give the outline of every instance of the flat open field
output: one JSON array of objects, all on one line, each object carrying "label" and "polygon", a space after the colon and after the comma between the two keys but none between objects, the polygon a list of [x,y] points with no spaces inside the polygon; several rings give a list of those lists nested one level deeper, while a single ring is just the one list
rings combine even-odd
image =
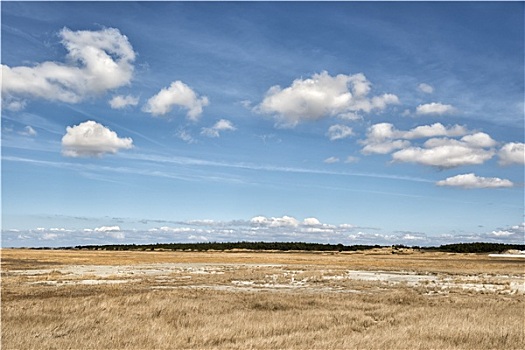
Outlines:
[{"label": "flat open field", "polygon": [[269,349],[284,348],[307,349],[520,349],[525,348],[525,259],[495,258],[487,255],[416,252],[409,250],[394,255],[388,248],[352,253],[260,252],[235,251],[231,252],[101,251],[4,249],[1,253],[2,267],[2,349],[143,349],[206,348]]}]

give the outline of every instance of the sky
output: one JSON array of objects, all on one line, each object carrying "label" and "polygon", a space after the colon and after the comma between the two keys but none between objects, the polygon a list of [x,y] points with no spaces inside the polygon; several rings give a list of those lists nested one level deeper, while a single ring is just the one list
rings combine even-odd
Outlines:
[{"label": "sky", "polygon": [[2,247],[54,247],[99,244],[229,241],[296,241],[325,243],[427,246],[461,242],[524,243],[524,2],[27,2],[1,1],[2,116],[1,121]]}]

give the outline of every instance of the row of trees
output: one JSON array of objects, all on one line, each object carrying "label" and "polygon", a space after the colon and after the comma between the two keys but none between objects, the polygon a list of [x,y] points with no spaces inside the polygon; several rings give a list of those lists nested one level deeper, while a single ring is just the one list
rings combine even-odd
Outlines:
[{"label": "row of trees", "polygon": [[525,244],[518,245],[516,244],[489,243],[476,242],[474,243],[463,243],[443,245],[437,248],[424,248],[427,249],[435,249],[439,251],[445,252],[462,253],[501,253],[507,250],[525,250]]},{"label": "row of trees", "polygon": [[250,250],[304,251],[353,251],[366,250],[374,248],[391,248],[395,250],[410,248],[427,251],[434,251],[458,253],[500,253],[509,249],[525,250],[525,245],[475,242],[476,243],[463,243],[442,245],[438,247],[426,247],[397,245],[393,246],[367,245],[320,244],[318,243],[294,242],[208,242],[204,243],[161,243],[141,245],[132,244],[112,245],[94,245],[70,247],[65,247],[60,249],[77,249],[100,250],[122,251],[129,250],[137,250],[142,251],[149,250],[194,251],[203,251],[216,250],[220,251],[237,249]]},{"label": "row of trees", "polygon": [[375,248],[382,248],[378,245],[358,245],[346,246],[342,244],[327,244],[296,242],[213,242],[191,243],[161,243],[142,245],[131,244],[129,245],[121,245],[77,246],[73,248],[78,249],[105,250],[169,250],[176,251],[181,250],[202,251],[217,250],[221,251],[226,250],[240,249],[247,250],[266,250],[289,251],[350,251],[365,250]]}]

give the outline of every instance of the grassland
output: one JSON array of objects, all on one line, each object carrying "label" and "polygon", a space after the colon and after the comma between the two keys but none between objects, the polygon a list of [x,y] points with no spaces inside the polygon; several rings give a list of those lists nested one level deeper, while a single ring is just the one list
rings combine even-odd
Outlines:
[{"label": "grassland", "polygon": [[525,300],[523,291],[525,267],[523,259],[495,259],[485,255],[418,252],[408,250],[394,254],[384,249],[350,253],[252,252],[118,252],[3,249],[2,254],[2,349],[278,349],[525,349]]}]

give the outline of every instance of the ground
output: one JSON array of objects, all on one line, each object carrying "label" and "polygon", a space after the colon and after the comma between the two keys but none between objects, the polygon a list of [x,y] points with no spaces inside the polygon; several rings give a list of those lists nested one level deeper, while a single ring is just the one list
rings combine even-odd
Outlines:
[{"label": "ground", "polygon": [[2,254],[2,349],[77,349],[238,348],[352,349],[356,348],[425,349],[447,348],[482,349],[525,349],[525,260],[516,258],[491,257],[485,254],[455,254],[404,250],[378,249],[361,252],[251,252],[243,251],[209,252],[39,250],[3,249]]}]

